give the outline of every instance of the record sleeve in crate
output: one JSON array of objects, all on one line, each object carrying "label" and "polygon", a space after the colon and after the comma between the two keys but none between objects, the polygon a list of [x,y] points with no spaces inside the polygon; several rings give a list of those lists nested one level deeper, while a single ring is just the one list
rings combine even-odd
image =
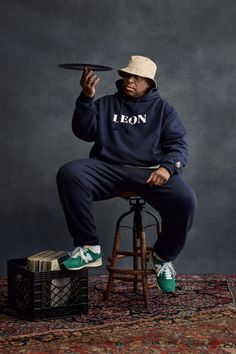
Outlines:
[{"label": "record sleeve in crate", "polygon": [[72,315],[83,314],[88,314],[88,272],[86,268],[79,270],[69,270],[65,269],[54,271],[32,271],[28,269],[26,257],[21,259],[8,260],[8,301],[9,305],[18,311],[20,316],[28,319],[32,321],[54,318],[68,317]]}]

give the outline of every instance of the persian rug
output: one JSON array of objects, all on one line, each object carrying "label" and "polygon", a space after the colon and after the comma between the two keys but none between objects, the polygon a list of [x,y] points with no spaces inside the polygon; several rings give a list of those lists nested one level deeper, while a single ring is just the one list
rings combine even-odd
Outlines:
[{"label": "persian rug", "polygon": [[107,276],[89,277],[89,315],[78,315],[65,318],[32,322],[20,319],[17,313],[7,305],[7,284],[6,279],[0,279],[0,354],[17,353],[37,354],[59,353],[77,353],[81,354],[100,353],[140,353],[144,354],[157,353],[165,354],[188,353],[236,353],[236,275],[178,275],[176,297],[165,294],[153,286],[154,278],[150,278],[149,296],[150,300],[150,310],[145,309],[143,304],[142,291],[133,292],[131,283],[117,282],[109,299],[104,301],[103,296],[107,281]]}]

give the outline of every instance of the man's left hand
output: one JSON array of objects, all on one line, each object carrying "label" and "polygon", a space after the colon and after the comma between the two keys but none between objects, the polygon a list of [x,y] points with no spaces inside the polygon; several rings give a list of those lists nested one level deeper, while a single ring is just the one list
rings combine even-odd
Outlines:
[{"label": "man's left hand", "polygon": [[146,183],[148,183],[151,187],[155,185],[156,186],[161,186],[166,183],[167,183],[170,177],[170,174],[168,170],[164,167],[161,167],[159,168],[153,172],[151,174],[147,180]]}]

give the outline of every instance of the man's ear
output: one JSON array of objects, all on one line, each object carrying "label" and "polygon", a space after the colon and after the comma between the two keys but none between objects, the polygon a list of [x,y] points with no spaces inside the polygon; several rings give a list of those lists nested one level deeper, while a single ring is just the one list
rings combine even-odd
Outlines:
[{"label": "man's ear", "polygon": [[147,90],[149,90],[152,86],[152,80],[148,79],[146,79],[147,81],[147,86],[148,84]]},{"label": "man's ear", "polygon": [[148,79],[148,86],[149,84],[148,88],[154,87],[153,86],[153,81],[150,79]]}]

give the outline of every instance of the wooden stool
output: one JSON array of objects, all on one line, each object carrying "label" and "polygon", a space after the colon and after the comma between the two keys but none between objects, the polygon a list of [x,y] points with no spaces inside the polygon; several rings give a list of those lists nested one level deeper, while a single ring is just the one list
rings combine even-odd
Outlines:
[{"label": "wooden stool", "polygon": [[[115,236],[113,246],[112,256],[108,258],[111,264],[107,266],[109,273],[109,277],[106,292],[105,290],[104,300],[108,299],[112,289],[114,281],[117,280],[129,281],[133,282],[133,290],[137,291],[138,287],[138,283],[142,283],[143,297],[146,308],[149,308],[148,283],[148,275],[156,272],[152,268],[148,268],[148,262],[153,248],[147,246],[145,230],[148,227],[155,226],[157,233],[157,238],[161,231],[161,223],[159,218],[145,208],[145,201],[141,197],[134,193],[125,192],[119,196],[129,200],[130,210],[122,214],[119,218],[116,224]],[[133,226],[131,226],[133,238],[133,251],[120,250],[121,232],[121,227],[130,227],[128,226],[120,225],[126,217],[133,213]],[[133,257],[133,268],[129,269],[119,268],[117,265],[118,261],[125,257]],[[153,219],[154,223],[144,226],[143,223],[143,213],[150,215]]]}]

